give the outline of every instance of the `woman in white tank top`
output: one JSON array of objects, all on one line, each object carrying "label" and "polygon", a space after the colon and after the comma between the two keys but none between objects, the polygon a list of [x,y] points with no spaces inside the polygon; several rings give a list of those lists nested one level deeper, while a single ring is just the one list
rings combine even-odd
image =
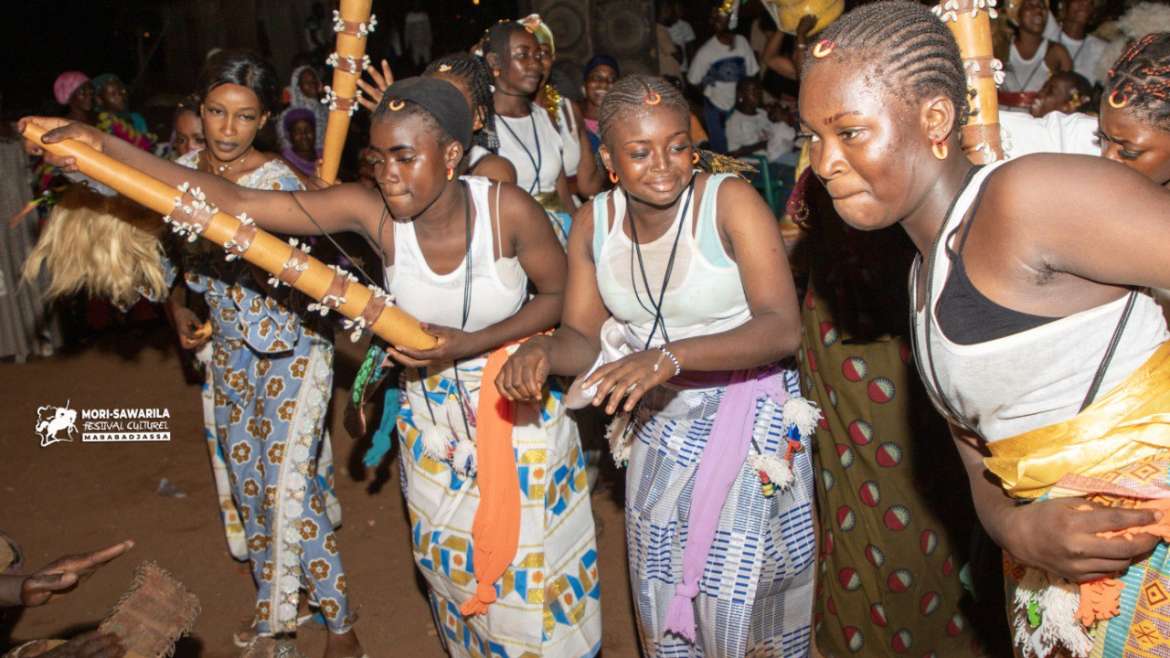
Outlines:
[{"label": "woman in white tank top", "polygon": [[[473,116],[473,141],[465,156],[461,171],[473,176],[482,176],[493,180],[510,183],[516,183],[516,170],[509,161],[497,154],[500,145],[496,132],[496,124],[491,87],[491,74],[481,56],[465,53],[452,53],[431,61],[422,75],[438,78],[451,83],[465,96]],[[358,83],[365,94],[358,101],[370,112],[374,112],[380,101],[386,88],[392,83],[394,78],[387,62],[383,59],[380,72],[370,66],[365,70],[371,82],[359,79]]]},{"label": "woman in white tank top", "polygon": [[793,285],[776,221],[758,195],[740,178],[694,173],[687,104],[679,92],[663,79],[634,74],[615,83],[601,107],[602,158],[619,185],[579,210],[569,244],[570,285],[561,326],[555,335],[529,341],[509,361],[499,378],[503,392],[513,399],[532,399],[549,373],[581,376],[567,395],[569,405],[593,405],[617,415],[608,432],[616,461],[628,467],[626,478],[626,536],[630,576],[642,650],[646,656],[806,656],[809,649],[813,585],[812,470],[804,444],[816,416],[799,395],[796,373],[780,360],[790,358],[798,342],[798,313]]},{"label": "woman in white tank top", "polygon": [[498,23],[490,28],[483,43],[485,58],[493,73],[495,122],[500,145],[499,154],[511,162],[517,173],[517,185],[531,195],[545,208],[562,244],[566,244],[571,218],[576,205],[568,185],[564,138],[545,109],[530,100],[540,87],[543,75],[541,51],[533,34],[517,21]]},{"label": "woman in white tank top", "polygon": [[[916,357],[937,405],[950,419],[980,519],[994,541],[1043,580],[1020,585],[1011,611],[1017,646],[1024,655],[1042,655],[1056,643],[1072,654],[1122,655],[1131,637],[1125,612],[1120,625],[1095,626],[1091,638],[1077,622],[1061,625],[1057,601],[1076,588],[1060,580],[1084,581],[1125,572],[1128,593],[1131,574],[1148,574],[1165,582],[1165,546],[1148,534],[1103,539],[1098,533],[1154,523],[1153,512],[1102,507],[1073,497],[1052,485],[1063,476],[1081,476],[1082,462],[1069,454],[1126,439],[1116,420],[1104,419],[1094,435],[1077,423],[1104,413],[1091,401],[1115,401],[1148,372],[1165,392],[1170,382],[1160,380],[1166,327],[1149,298],[1131,289],[1170,284],[1170,194],[1139,175],[1100,158],[1035,154],[974,171],[960,148],[958,122],[967,105],[964,68],[949,30],[929,10],[910,3],[874,3],[846,15],[823,33],[829,52],[807,63],[800,96],[803,127],[811,133],[811,163],[847,224],[867,229],[901,223],[925,260],[915,276]],[[1049,439],[1053,468],[1041,477],[1031,464],[1038,446],[1028,441],[1055,427],[1071,429]],[[1114,454],[1133,454],[1135,443],[1104,455],[1099,465],[1109,469]],[[1125,325],[1119,328],[1128,297],[1134,302]],[[1154,558],[1129,567],[1158,545]],[[1019,506],[1015,497],[1044,500]],[[1093,381],[1100,370],[1102,379],[1094,398]],[[1018,448],[1019,454],[1004,453],[999,444]],[[1131,414],[1132,404],[1112,408]],[[1164,466],[1152,471],[1164,481]],[[869,31],[879,21],[886,29]]]},{"label": "woman in white tank top", "polygon": [[[1012,11],[1011,19],[1015,23],[1016,33],[1010,44],[1009,52],[1005,62],[1005,79],[1000,89],[1001,103],[1009,106],[1027,108],[1031,101],[1053,72],[1072,70],[1072,60],[1067,50],[1058,43],[1049,41],[1043,36],[1049,14],[1046,0],[1022,0]],[[1027,58],[1023,52],[1032,53]]]},{"label": "woman in white tank top", "polygon": [[[578,432],[566,415],[555,386],[536,403],[480,404],[481,391],[498,403],[484,369],[501,363],[514,342],[551,328],[559,318],[566,270],[564,256],[540,207],[515,186],[455,175],[471,139],[472,116],[466,100],[452,84],[432,78],[410,78],[389,86],[372,122],[370,151],[376,155],[377,191],[352,183],[299,194],[243,189],[217,177],[186,169],[152,156],[131,153],[91,129],[74,124],[64,131],[173,186],[188,181],[220,208],[249,215],[260,227],[286,234],[362,231],[384,254],[388,285],[402,310],[419,318],[439,343],[427,351],[390,346],[388,353],[405,366],[397,420],[404,494],[411,519],[414,559],[427,585],[441,643],[452,656],[484,655],[488,646],[493,652],[574,658],[595,655],[600,647],[600,594],[593,523]],[[487,452],[495,459],[480,473],[478,458]],[[479,432],[490,426],[493,440],[478,445]],[[517,536],[492,530],[518,524]]]}]

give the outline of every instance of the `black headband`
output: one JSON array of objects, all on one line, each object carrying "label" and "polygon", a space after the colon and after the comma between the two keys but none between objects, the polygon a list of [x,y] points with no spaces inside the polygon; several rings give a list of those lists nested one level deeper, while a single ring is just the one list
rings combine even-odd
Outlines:
[{"label": "black headband", "polygon": [[418,105],[432,116],[443,130],[461,144],[465,150],[470,146],[473,121],[467,99],[455,86],[446,80],[430,77],[414,77],[397,81],[385,90],[379,111],[392,116],[394,112],[401,110],[407,101]]}]

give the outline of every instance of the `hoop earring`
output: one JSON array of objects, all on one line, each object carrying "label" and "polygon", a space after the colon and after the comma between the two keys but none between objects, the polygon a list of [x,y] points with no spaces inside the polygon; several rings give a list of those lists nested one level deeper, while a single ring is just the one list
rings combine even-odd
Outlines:
[{"label": "hoop earring", "polygon": [[939,160],[946,160],[949,154],[949,146],[944,142],[939,142],[937,143],[933,143],[931,149],[935,158]]},{"label": "hoop earring", "polygon": [[699,152],[697,149],[693,152],[692,159],[692,164],[697,166],[700,162],[701,157]]},{"label": "hoop earring", "polygon": [[454,171],[453,167],[448,167],[447,169],[447,173],[446,177],[448,181],[449,181],[453,180],[454,176]]},{"label": "hoop earring", "polygon": [[615,172],[611,170],[608,175],[610,180],[612,184],[617,185],[619,181],[619,177]]}]

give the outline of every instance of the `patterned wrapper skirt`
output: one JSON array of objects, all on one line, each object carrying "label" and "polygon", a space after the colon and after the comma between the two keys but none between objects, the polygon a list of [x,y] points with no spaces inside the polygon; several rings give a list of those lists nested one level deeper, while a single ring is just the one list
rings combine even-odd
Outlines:
[{"label": "patterned wrapper skirt", "polygon": [[[727,495],[694,604],[697,633],[695,645],[672,634],[664,636],[665,618],[677,583],[681,582],[683,551],[688,532],[687,521],[693,497],[697,469],[726,387],[681,389],[665,384],[648,393],[632,419],[634,438],[630,453],[626,483],[626,528],[629,570],[643,655],[654,658],[677,657],[739,658],[746,656],[807,657],[810,644],[815,548],[813,521],[813,472],[808,448],[793,454],[795,480],[789,488],[766,498],[758,473],[746,462]],[[768,398],[757,402],[753,436],[763,453],[785,455],[788,446],[780,407]],[[798,377],[792,370],[784,372],[784,387],[792,396],[799,396]]]},{"label": "patterned wrapper skirt", "polygon": [[826,658],[863,655],[876,657],[913,656],[961,657],[980,655],[971,628],[959,607],[965,595],[959,576],[965,563],[970,529],[976,524],[965,476],[945,426],[934,412],[915,375],[908,344],[893,337],[854,343],[832,320],[826,303],[810,291],[802,305],[804,335],[799,357],[806,398],[817,401],[824,416],[815,436],[814,462],[818,470],[817,489],[821,556],[815,618],[817,646]]},{"label": "patterned wrapper skirt", "polygon": [[446,651],[453,656],[540,656],[575,657],[596,655],[601,645],[600,586],[594,528],[585,468],[577,427],[565,414],[560,386],[554,383],[542,404],[516,404],[513,437],[521,494],[521,532],[516,557],[496,585],[497,599],[484,615],[464,617],[458,608],[475,593],[472,527],[480,499],[475,479],[474,442],[479,388],[485,357],[460,362],[456,379],[454,367],[404,373],[397,430],[401,445],[402,487],[407,504],[415,562],[427,584],[434,621]]}]

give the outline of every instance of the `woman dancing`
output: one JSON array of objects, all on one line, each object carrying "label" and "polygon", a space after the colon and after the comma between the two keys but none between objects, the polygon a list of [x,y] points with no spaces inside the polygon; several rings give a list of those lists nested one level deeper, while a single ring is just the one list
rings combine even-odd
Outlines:
[{"label": "woman dancing", "polygon": [[[389,86],[373,118],[370,149],[376,158],[377,190],[349,183],[314,192],[290,193],[248,189],[136,154],[73,123],[55,135],[82,139],[116,158],[174,185],[189,181],[226,212],[247,213],[262,227],[289,234],[360,230],[382,251],[389,290],[401,308],[425,321],[424,329],[439,339],[438,346],[424,351],[392,346],[390,356],[407,366],[398,421],[404,490],[411,522],[415,561],[425,579],[441,641],[453,656],[506,655],[589,656],[600,650],[600,592],[594,534],[583,459],[576,427],[566,418],[559,391],[551,391],[536,404],[512,404],[512,437],[503,436],[491,377],[482,379],[500,366],[510,343],[552,327],[560,314],[565,272],[564,256],[541,209],[516,186],[454,175],[471,140],[472,116],[464,96],[447,81],[415,77]],[[507,468],[480,471],[478,459],[485,449],[476,440],[491,428],[490,445],[504,446],[514,484],[508,485]],[[508,519],[516,525],[486,523],[487,518]],[[528,299],[530,280],[537,293]],[[516,496],[511,503],[500,491]]]},{"label": "woman dancing", "polygon": [[[485,177],[497,181],[509,183],[516,183],[516,170],[510,162],[498,154],[500,143],[497,135],[492,86],[492,77],[485,62],[478,56],[465,53],[453,53],[432,61],[422,75],[445,80],[453,85],[465,96],[473,116],[473,131],[472,142],[458,171],[462,174]],[[383,59],[380,72],[372,66],[365,69],[372,82],[359,80],[358,84],[365,94],[358,101],[372,113],[376,110],[386,89],[395,80],[387,62]]]},{"label": "woman dancing", "polygon": [[517,173],[517,185],[534,197],[547,212],[561,243],[566,243],[571,221],[570,214],[576,207],[566,179],[563,138],[545,109],[531,101],[543,78],[540,49],[533,34],[518,22],[501,22],[490,28],[483,45],[486,60],[494,78],[494,103],[497,131],[500,143],[499,153],[513,164]]},{"label": "woman dancing", "polygon": [[505,395],[516,400],[537,398],[548,375],[587,375],[570,390],[570,400],[620,414],[610,429],[616,459],[628,462],[626,506],[629,567],[642,649],[647,656],[808,655],[815,546],[812,517],[812,471],[804,442],[817,416],[800,398],[795,371],[777,362],[792,355],[799,343],[799,317],[793,283],[776,223],[765,203],[746,182],[730,176],[695,173],[687,103],[676,89],[663,79],[634,74],[616,82],[606,95],[600,112],[601,156],[617,188],[596,197],[578,212],[569,246],[569,284],[562,324],[554,336],[529,340],[509,361],[497,381]]},{"label": "woman dancing", "polygon": [[[328,436],[323,426],[332,390],[333,347],[327,333],[302,319],[304,300],[269,289],[262,276],[240,261],[225,261],[222,255],[196,245],[185,246],[184,252],[167,261],[169,279],[180,269],[187,289],[204,297],[211,322],[209,384],[205,392],[205,419],[229,543],[235,558],[249,560],[258,591],[253,623],[256,641],[247,633],[236,633],[236,644],[268,642],[264,637],[294,632],[298,624],[298,606],[302,589],[324,618],[330,632],[325,651],[326,658],[355,658],[363,653],[353,630],[345,577],[334,531],[338,511],[324,478],[329,467],[318,462],[319,453],[328,460]],[[187,154],[173,164],[126,145],[149,162],[162,163],[179,178],[216,183],[234,189],[301,190],[296,174],[277,156],[259,151],[252,145],[257,133],[271,117],[277,89],[271,66],[249,52],[223,52],[208,63],[201,77],[199,110],[208,148]],[[180,305],[175,317],[183,346],[194,349],[208,339],[197,332],[201,322]],[[106,137],[94,142],[105,147],[119,140]]]},{"label": "woman dancing", "polygon": [[[1162,245],[1170,236],[1167,192],[1139,174],[1099,158],[1052,155],[1028,156],[981,168],[971,166],[959,148],[959,130],[967,101],[964,69],[952,33],[928,10],[911,2],[881,2],[859,8],[828,28],[804,66],[800,104],[804,127],[811,135],[811,163],[846,223],[869,230],[901,223],[925,262],[913,273],[916,358],[936,405],[948,419],[967,470],[977,512],[989,534],[1012,557],[1010,602],[1016,647],[1025,655],[1043,656],[1052,651],[1113,656],[1147,651],[1153,601],[1131,593],[1169,585],[1166,545],[1155,534],[1114,532],[1151,525],[1159,518],[1153,510],[1112,508],[1106,503],[1133,502],[1135,487],[1166,481],[1166,451],[1128,427],[1161,428],[1170,385],[1166,364],[1166,324],[1156,303],[1140,287],[1170,285],[1170,267]],[[1089,604],[1080,620],[1078,583],[1105,578],[1122,573],[1118,614],[1104,622]],[[1102,492],[1101,478],[1112,480],[1111,497],[1078,497]],[[1113,95],[1115,104],[1134,101],[1125,91]],[[1101,222],[1115,215],[1125,222]]]}]

